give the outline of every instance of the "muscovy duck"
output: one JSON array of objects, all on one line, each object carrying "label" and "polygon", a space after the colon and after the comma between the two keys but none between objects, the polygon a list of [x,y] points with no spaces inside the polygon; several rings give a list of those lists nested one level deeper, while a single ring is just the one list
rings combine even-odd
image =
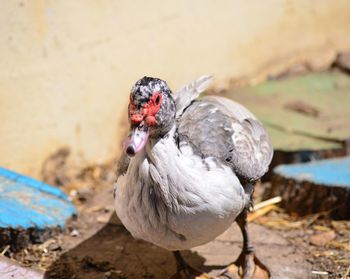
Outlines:
[{"label": "muscovy duck", "polygon": [[119,162],[117,172],[117,180],[114,187],[115,208],[118,216],[129,232],[136,238],[142,239],[174,252],[178,271],[190,279],[194,269],[184,261],[179,251],[207,243],[225,231],[236,220],[243,234],[243,249],[235,264],[241,267],[242,278],[250,278],[254,272],[254,264],[259,266],[270,275],[268,268],[261,263],[255,255],[248,236],[246,219],[248,210],[252,205],[252,196],[255,184],[267,171],[273,155],[273,151],[268,134],[262,125],[251,112],[241,105],[223,97],[215,96],[207,96],[197,99],[202,92],[208,87],[212,80],[212,76],[203,76],[184,87],[175,94],[171,92],[166,82],[157,78],[143,77],[132,87],[128,112],[130,127],[130,133],[124,145],[125,151]]}]

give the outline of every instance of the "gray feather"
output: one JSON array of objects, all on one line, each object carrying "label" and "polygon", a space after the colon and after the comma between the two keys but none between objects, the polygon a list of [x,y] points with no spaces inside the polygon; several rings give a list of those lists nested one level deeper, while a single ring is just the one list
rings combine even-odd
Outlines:
[{"label": "gray feather", "polygon": [[175,93],[174,98],[175,96],[176,108],[177,108],[176,117],[178,117],[182,114],[186,107],[190,105],[192,101],[196,99],[201,93],[207,89],[211,82],[212,82],[213,78],[211,75],[204,75],[199,78],[191,82],[183,87]]},{"label": "gray feather", "polygon": [[[187,108],[179,121],[178,131],[180,139],[180,144],[189,144],[197,155],[201,156],[202,158],[211,157],[218,159],[222,163],[231,166],[238,176],[247,180],[252,181],[259,179],[267,170],[273,154],[272,147],[267,133],[260,122],[255,119],[254,115],[242,106],[221,97],[218,103],[215,98],[205,98],[201,101],[197,101]],[[227,103],[222,103],[227,100]]]}]

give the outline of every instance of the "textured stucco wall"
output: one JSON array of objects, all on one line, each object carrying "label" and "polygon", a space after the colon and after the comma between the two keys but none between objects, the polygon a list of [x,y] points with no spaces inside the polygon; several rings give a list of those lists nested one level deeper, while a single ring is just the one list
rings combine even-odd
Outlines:
[{"label": "textured stucco wall", "polygon": [[118,129],[121,117],[125,112],[128,91],[134,81],[145,74],[158,76],[168,80],[170,85],[176,87],[203,73],[213,73],[220,81],[234,77],[257,76],[266,70],[272,71],[298,60],[311,59],[315,63],[333,56],[337,50],[350,49],[350,2],[346,0],[331,1],[327,0],[307,1],[303,0],[227,1],[200,0],[194,1],[169,1],[77,0],[47,1],[43,0],[25,1],[0,1],[0,165],[37,176],[44,158],[62,146],[69,146],[78,165],[104,161],[113,157],[120,143]]}]

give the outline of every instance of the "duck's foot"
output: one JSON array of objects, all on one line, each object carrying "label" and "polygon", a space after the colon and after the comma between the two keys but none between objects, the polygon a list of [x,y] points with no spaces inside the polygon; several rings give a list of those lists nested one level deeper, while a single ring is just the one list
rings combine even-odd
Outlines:
[{"label": "duck's foot", "polygon": [[173,253],[176,260],[177,268],[177,272],[170,278],[173,279],[209,279],[212,277],[210,277],[204,273],[197,269],[191,266],[184,260],[179,251],[178,251],[173,252]]},{"label": "duck's foot", "polygon": [[254,252],[254,249],[249,249],[247,252],[243,251],[241,253],[237,260],[236,259],[235,264],[239,269],[239,273],[241,277],[245,279],[252,278],[271,278],[271,273],[267,266],[261,262]]},{"label": "duck's foot", "polygon": [[271,273],[267,266],[262,263],[256,256],[254,252],[254,248],[250,244],[248,232],[247,227],[247,221],[246,219],[247,215],[247,211],[245,210],[238,216],[236,220],[241,230],[243,238],[243,246],[242,251],[238,258],[233,264],[229,266],[219,273],[219,278],[241,278],[245,279],[260,278],[258,279],[267,278],[272,278]]},{"label": "duck's foot", "polygon": [[271,273],[267,266],[262,263],[252,250],[248,251],[242,251],[240,255],[234,263],[230,265],[219,273],[218,276],[220,278],[226,278],[235,279],[239,278],[246,279],[251,279],[255,278],[260,279],[267,279],[271,278]]}]

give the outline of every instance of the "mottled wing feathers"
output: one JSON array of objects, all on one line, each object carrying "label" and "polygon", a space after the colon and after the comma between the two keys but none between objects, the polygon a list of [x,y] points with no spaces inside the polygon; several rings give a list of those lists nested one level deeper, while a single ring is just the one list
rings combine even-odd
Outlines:
[{"label": "mottled wing feathers", "polygon": [[213,77],[209,75],[205,75],[191,82],[183,87],[174,94],[176,105],[177,110],[176,115],[177,118],[182,114],[186,107],[190,105],[191,102],[197,98],[200,94],[201,93],[206,90],[212,81]]},{"label": "mottled wing feathers", "polygon": [[178,123],[178,132],[180,140],[180,144],[183,145],[189,144],[192,148],[195,154],[199,155],[203,158],[208,157],[214,157],[225,161],[229,155],[229,151],[233,148],[231,138],[232,131],[231,124],[232,126],[231,120],[222,113],[218,109],[215,105],[201,101],[195,101],[192,105],[187,108]]},{"label": "mottled wing feathers", "polygon": [[261,123],[253,119],[249,118],[234,124],[233,127],[234,132],[232,136],[233,147],[232,156],[232,166],[236,173],[249,180],[256,180],[263,176],[267,171],[273,155],[272,147],[266,131],[261,124]]},{"label": "mottled wing feathers", "polygon": [[268,135],[266,131],[258,120],[256,120],[255,116],[241,105],[225,98],[210,96],[194,102],[185,110],[179,122],[178,131],[181,144],[189,144],[195,153],[202,157],[214,157],[222,163],[229,165],[236,173],[240,177],[251,181],[259,179],[267,170],[273,154],[272,149]]}]

